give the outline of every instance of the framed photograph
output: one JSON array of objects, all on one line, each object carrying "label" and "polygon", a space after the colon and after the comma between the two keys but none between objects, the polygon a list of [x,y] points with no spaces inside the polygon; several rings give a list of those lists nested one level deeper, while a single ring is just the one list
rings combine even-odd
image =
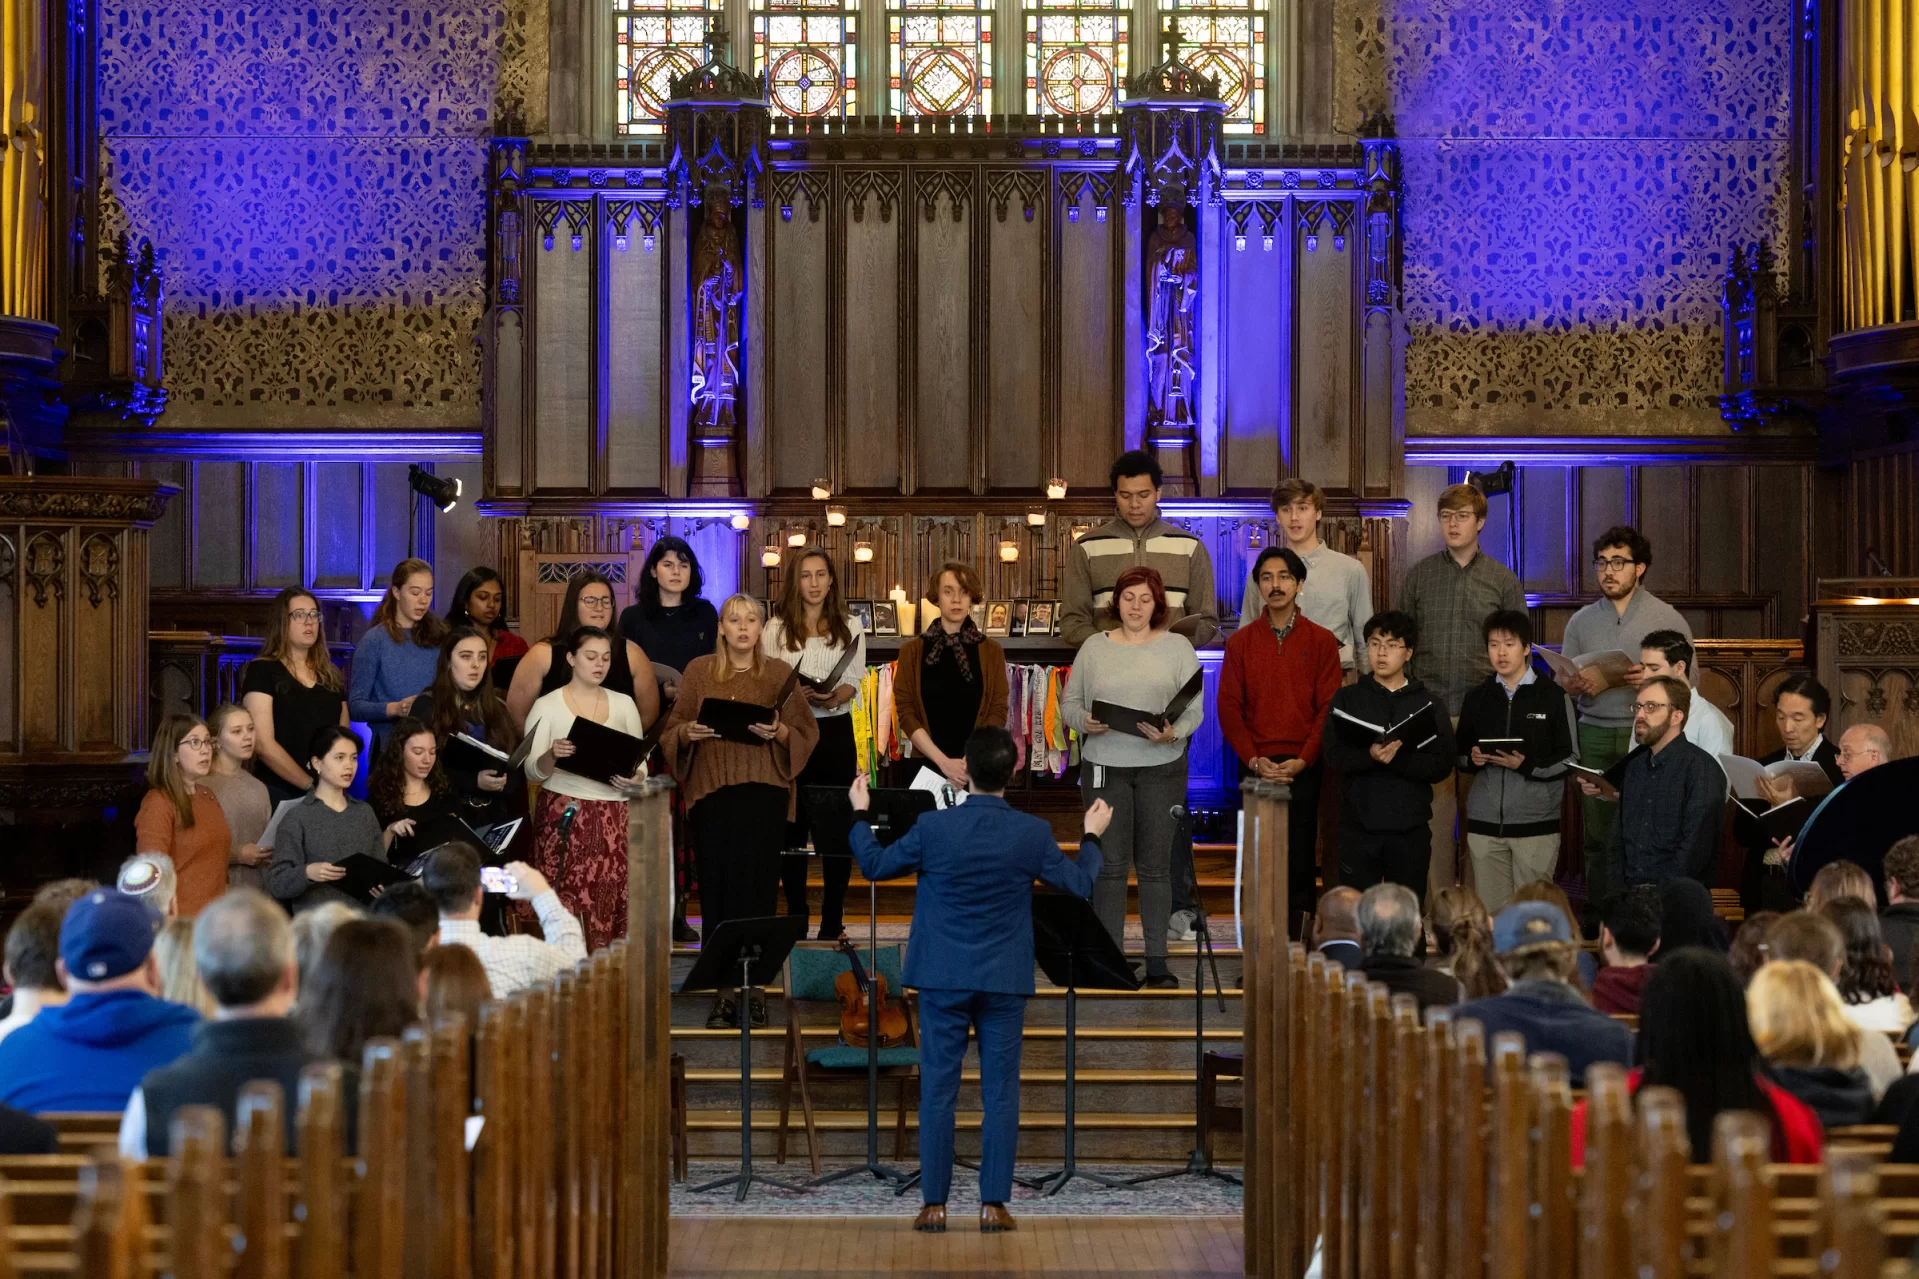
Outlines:
[{"label": "framed photograph", "polygon": [[879,636],[899,636],[898,614],[896,602],[891,599],[872,601],[872,634]]},{"label": "framed photograph", "polygon": [[1008,637],[1012,604],[1007,601],[989,601],[986,605],[986,621],[982,631],[989,637]]},{"label": "framed photograph", "polygon": [[1035,601],[1031,605],[1028,615],[1026,635],[1031,636],[1048,636],[1052,634],[1054,614],[1054,605],[1052,601]]},{"label": "framed photograph", "polygon": [[[869,635],[875,634],[875,602],[870,600],[853,600],[846,603],[851,616],[857,619],[862,630]],[[894,634],[898,630],[895,623]]]},{"label": "framed photograph", "polygon": [[976,628],[984,632],[987,618],[987,607],[984,602],[971,604],[971,618]]},{"label": "framed photograph", "polygon": [[1008,633],[1009,637],[1024,637],[1027,633],[1027,619],[1029,608],[1029,601],[1013,601]]}]

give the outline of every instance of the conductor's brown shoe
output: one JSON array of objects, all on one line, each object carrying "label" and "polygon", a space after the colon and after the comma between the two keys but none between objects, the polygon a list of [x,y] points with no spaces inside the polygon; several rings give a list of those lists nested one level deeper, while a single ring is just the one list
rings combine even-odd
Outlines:
[{"label": "conductor's brown shoe", "polygon": [[996,1233],[1016,1230],[1016,1225],[1013,1217],[1003,1203],[986,1203],[981,1206],[980,1217],[980,1229],[982,1233]]},{"label": "conductor's brown shoe", "polygon": [[946,1208],[944,1204],[927,1204],[921,1210],[916,1218],[913,1228],[916,1232],[935,1233],[943,1233],[946,1229]]}]

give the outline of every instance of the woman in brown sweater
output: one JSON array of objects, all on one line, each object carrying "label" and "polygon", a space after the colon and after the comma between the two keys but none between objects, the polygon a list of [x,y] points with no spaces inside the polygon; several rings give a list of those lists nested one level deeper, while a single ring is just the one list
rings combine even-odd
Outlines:
[{"label": "woman in brown sweater", "polygon": [[[714,928],[727,919],[771,916],[776,913],[786,823],[796,812],[796,781],[819,737],[815,720],[786,664],[766,657],[761,647],[762,618],[756,600],[736,593],[722,605],[716,651],[687,665],[660,744],[684,795],[697,865],[702,935],[711,940]],[[772,723],[752,726],[762,743],[728,741],[697,719],[705,697],[769,705],[786,690]],[[734,993],[721,991],[707,1022],[712,1029],[739,1024]],[[755,996],[748,1011],[753,1027],[766,1024],[764,1000]]]},{"label": "woman in brown sweater", "polygon": [[172,858],[178,877],[177,914],[189,917],[226,891],[231,832],[218,799],[205,782],[214,761],[214,740],[204,721],[193,715],[171,714],[161,719],[147,764],[149,788],[135,818],[136,853],[164,853]]},{"label": "woman in brown sweater", "polygon": [[949,560],[932,574],[924,593],[934,615],[922,634],[901,644],[895,666],[895,708],[901,732],[906,735],[915,752],[945,776],[950,784],[962,791],[966,788],[965,741],[976,727],[1006,725],[1009,691],[1004,651],[996,641],[983,637],[971,618],[971,608],[982,599],[980,581],[970,565]]}]

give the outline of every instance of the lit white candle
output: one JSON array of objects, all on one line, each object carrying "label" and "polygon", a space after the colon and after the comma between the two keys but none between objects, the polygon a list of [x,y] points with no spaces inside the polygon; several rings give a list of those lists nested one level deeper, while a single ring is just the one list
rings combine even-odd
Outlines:
[{"label": "lit white candle", "polygon": [[909,599],[902,586],[897,584],[890,593],[890,598],[895,602],[900,634],[904,636],[917,633],[916,620],[916,607]]}]

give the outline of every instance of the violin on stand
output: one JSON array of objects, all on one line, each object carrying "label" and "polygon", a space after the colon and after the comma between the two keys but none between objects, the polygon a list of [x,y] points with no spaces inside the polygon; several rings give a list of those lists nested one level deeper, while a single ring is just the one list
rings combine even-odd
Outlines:
[{"label": "violin on stand", "polygon": [[869,1026],[876,1026],[879,1047],[892,1047],[904,1043],[908,1034],[907,1014],[897,1002],[888,1004],[888,984],[883,976],[867,974],[857,949],[843,930],[837,942],[838,950],[849,958],[850,970],[835,977],[835,990],[840,1009],[840,1041],[845,1045],[863,1048],[868,1046]]}]

